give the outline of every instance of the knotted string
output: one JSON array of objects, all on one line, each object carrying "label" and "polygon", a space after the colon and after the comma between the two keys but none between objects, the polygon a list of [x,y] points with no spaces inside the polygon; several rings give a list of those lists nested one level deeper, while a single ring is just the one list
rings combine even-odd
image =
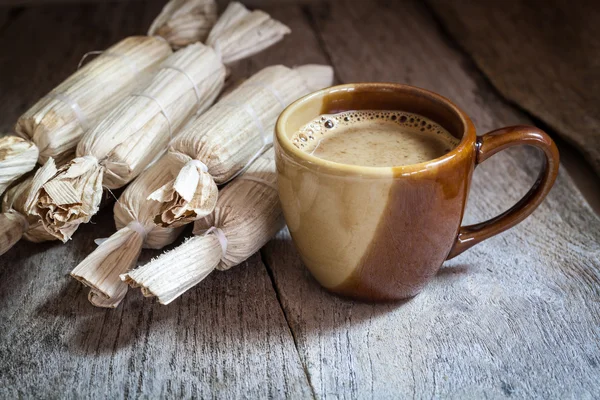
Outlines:
[{"label": "knotted string", "polygon": [[226,255],[228,244],[228,240],[222,229],[221,229],[217,227],[213,226],[209,228],[204,232],[204,236],[208,235],[209,234],[214,233],[217,238],[218,239],[221,246],[222,252],[222,260]]},{"label": "knotted string", "polygon": [[129,222],[127,226],[129,228],[139,234],[143,239],[144,242],[149,232],[142,223],[137,220],[132,220],[134,221]]}]

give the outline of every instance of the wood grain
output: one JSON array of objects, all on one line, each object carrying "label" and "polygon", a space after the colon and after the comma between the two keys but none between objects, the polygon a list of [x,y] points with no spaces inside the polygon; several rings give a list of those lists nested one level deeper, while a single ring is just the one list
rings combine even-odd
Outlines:
[{"label": "wood grain", "polygon": [[[149,398],[164,397],[207,398],[309,398],[313,396],[287,324],[266,269],[258,255],[226,273],[216,273],[168,307],[142,297],[139,291],[131,291],[121,307],[116,310],[95,309],[87,302],[87,289],[67,275],[95,246],[93,238],[108,236],[115,231],[111,209],[96,216],[95,222],[81,227],[74,239],[65,245],[58,243],[34,244],[22,241],[0,259],[0,397],[91,398]],[[8,85],[0,90],[0,100],[5,108],[0,116],[0,127],[10,127],[24,109],[69,74],[86,51],[104,48],[127,35],[143,32],[163,2],[152,3],[39,7],[23,10],[0,36],[1,58],[0,73]],[[160,252],[145,251],[140,262],[146,262]],[[244,72],[253,72],[258,66],[249,61]],[[268,58],[256,63],[271,63]],[[295,15],[283,10],[283,15]]]},{"label": "wood grain", "polygon": [[[517,228],[486,242],[447,264],[425,292],[403,305],[368,305],[342,300],[323,292],[298,260],[286,230],[262,250],[269,272],[257,255],[243,265],[212,276],[167,308],[132,292],[118,310],[99,310],[89,306],[84,288],[65,275],[93,249],[93,239],[114,232],[111,212],[99,213],[94,224],[87,224],[68,245],[20,243],[0,260],[0,397],[77,397],[388,398],[409,397],[502,398],[557,397],[588,398],[599,397],[600,361],[600,292],[600,224],[563,171],[549,197],[536,213]],[[277,46],[234,67],[232,77],[238,80],[269,64],[333,63],[340,81],[395,80],[425,87],[447,95],[472,115],[480,132],[529,120],[503,101],[464,56],[441,33],[423,6],[388,2],[354,2],[349,0],[305,7],[273,6],[266,10],[290,26],[294,32]],[[143,32],[163,1],[148,3],[38,7],[24,10],[0,29],[1,77],[0,100],[6,110],[0,116],[0,129],[8,129],[23,110],[71,72],[85,51],[104,48],[126,35]],[[466,220],[472,222],[491,217],[511,205],[532,184],[540,159],[525,148],[500,154],[483,164],[476,172]],[[157,254],[145,251],[142,262]],[[276,294],[267,273],[276,281]]]},{"label": "wood grain", "polygon": [[[276,286],[312,386],[321,398],[395,398],[399,397],[436,398],[592,398],[600,396],[600,331],[600,221],[576,190],[570,178],[562,171],[549,197],[531,217],[517,227],[479,245],[448,263],[423,293],[403,304],[367,305],[340,299],[325,293],[309,275],[295,253],[287,231],[283,232],[263,250],[263,256],[273,274]],[[415,3],[383,2],[356,2],[348,1],[310,7],[309,14],[341,81],[399,81],[431,89],[452,99],[472,116],[480,133],[506,125],[531,122],[499,97],[469,61],[445,38],[425,8]],[[476,170],[465,222],[481,221],[500,213],[523,195],[537,174],[540,163],[539,155],[525,147],[499,153]]]},{"label": "wood grain", "polygon": [[545,122],[577,147],[600,175],[600,26],[600,4],[594,1],[581,1],[576,4],[562,0],[553,0],[542,3],[535,0],[520,0],[505,2],[480,2],[469,0],[450,1],[430,0],[431,7],[446,27],[471,56],[497,89],[508,99],[517,103],[531,113]]},{"label": "wood grain", "polygon": [[[209,398],[217,394],[225,398],[309,397],[311,393],[291,336],[265,268],[257,255],[227,273],[216,273],[168,307],[142,297],[139,291],[131,291],[117,311],[93,308],[87,300],[87,290],[67,274],[94,247],[93,238],[108,236],[113,229],[112,214],[105,212],[98,216],[97,223],[83,226],[74,239],[65,246],[57,243],[34,245],[23,241],[0,259],[0,396],[4,398],[30,397],[34,394],[49,398],[99,397],[103,398],[176,397]],[[144,261],[148,261],[152,253],[146,252]]]}]

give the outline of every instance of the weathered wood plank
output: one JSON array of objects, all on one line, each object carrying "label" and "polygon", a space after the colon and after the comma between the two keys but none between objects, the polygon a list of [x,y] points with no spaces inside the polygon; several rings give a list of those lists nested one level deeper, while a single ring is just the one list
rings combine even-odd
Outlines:
[{"label": "weathered wood plank", "polygon": [[[447,263],[423,293],[401,305],[368,305],[340,299],[325,293],[309,275],[296,255],[288,233],[284,231],[263,250],[264,259],[272,271],[286,315],[315,392],[322,398],[392,398],[413,396],[419,398],[592,398],[600,396],[600,221],[578,193],[568,175],[562,171],[554,188],[545,202],[531,217],[517,227],[485,242]],[[464,56],[445,39],[424,7],[414,3],[384,2],[353,2],[349,0],[310,8],[310,13],[341,81],[400,81],[435,90],[455,101],[472,116],[480,132],[511,124],[529,122],[527,118],[500,99]],[[540,160],[536,152],[522,148],[502,153],[487,161],[476,171],[465,222],[474,222],[494,216],[515,202],[527,189],[537,174]]]},{"label": "weathered wood plank", "polygon": [[166,307],[142,297],[139,291],[132,291],[117,310],[96,309],[86,299],[87,290],[66,274],[94,247],[93,238],[109,235],[113,228],[111,212],[105,212],[97,217],[97,224],[83,226],[74,239],[65,246],[57,243],[37,245],[22,242],[0,259],[0,396],[4,398],[29,397],[36,395],[52,398],[99,397],[103,398],[142,397],[188,397],[207,398],[217,396],[227,398],[307,397],[311,394],[291,336],[265,268],[257,255],[245,264],[227,273],[214,274],[171,306]]},{"label": "weathered wood plank", "polygon": [[[66,274],[94,248],[93,238],[107,236],[114,231],[112,213],[107,209],[95,218],[95,223],[82,226],[73,241],[65,245],[58,243],[34,244],[22,241],[0,259],[0,398],[43,396],[53,398],[93,397],[98,398],[143,397],[306,398],[313,395],[267,271],[259,256],[254,256],[246,263],[226,273],[216,273],[171,305],[163,306],[142,297],[138,290],[132,291],[117,310],[96,309],[88,303],[86,290]],[[0,72],[8,86],[0,91],[0,101],[7,111],[0,115],[0,126],[8,127],[27,106],[71,72],[85,51],[104,48],[122,37],[143,31],[163,2],[149,3],[27,8],[0,38],[1,58]],[[159,253],[145,251],[142,260],[146,261]],[[248,60],[245,72],[252,72],[258,67]],[[282,16],[294,17],[289,11],[282,11]],[[257,59],[256,63],[268,63],[268,59]],[[290,38],[292,45],[303,38]],[[294,64],[300,60],[292,57],[288,60]]]},{"label": "weathered wood plank", "polygon": [[447,28],[473,58],[497,89],[507,98],[517,103],[548,124],[560,134],[577,146],[600,175],[600,49],[600,4],[596,1],[581,1],[575,5],[569,1],[556,0],[541,2],[533,0],[521,0],[505,2],[492,2],[431,0],[430,4]]}]

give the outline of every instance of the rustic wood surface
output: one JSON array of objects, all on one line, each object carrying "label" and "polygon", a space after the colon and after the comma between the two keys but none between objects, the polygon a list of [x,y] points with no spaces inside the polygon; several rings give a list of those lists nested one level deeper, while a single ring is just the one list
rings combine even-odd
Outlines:
[{"label": "rustic wood surface", "polygon": [[[30,397],[61,398],[91,397],[98,398],[214,397],[229,398],[310,398],[312,392],[267,271],[258,254],[229,273],[210,276],[198,289],[188,292],[172,306],[166,307],[143,298],[138,290],[130,292],[124,304],[116,310],[95,309],[89,305],[86,289],[67,275],[95,246],[92,239],[108,236],[115,231],[112,214],[109,210],[93,218],[97,223],[84,226],[66,246],[59,243],[33,244],[23,241],[0,258],[0,398]],[[0,102],[6,110],[0,117],[2,128],[8,129],[25,108],[75,69],[82,54],[92,49],[102,49],[123,37],[144,31],[164,2],[148,3],[26,9],[17,16],[0,36],[2,55],[0,74],[3,78]],[[145,251],[143,262],[147,262],[156,252]]]},{"label": "rustic wood surface", "polygon": [[473,58],[490,80],[505,97],[517,103],[542,120],[578,147],[600,175],[600,3],[593,0],[579,1],[575,3],[563,0],[540,1],[536,0],[521,0],[486,2],[467,0],[452,1],[442,0],[431,0],[430,4],[446,27]]},{"label": "rustic wood surface", "polygon": [[[403,305],[366,305],[338,299],[325,293],[308,274],[295,254],[287,232],[283,232],[262,251],[267,264],[272,269],[277,289],[315,392],[326,398],[376,398],[415,394],[419,397],[486,398],[510,397],[529,398],[592,398],[600,396],[600,330],[600,221],[580,197],[569,178],[563,171],[548,199],[529,219],[514,229],[479,245],[448,263],[431,285],[421,294]],[[348,1],[310,8],[309,15],[341,81],[402,81],[434,90],[452,99],[471,114],[480,133],[506,125],[531,121],[499,99],[463,56],[447,42],[423,7],[409,4]],[[539,167],[536,154],[526,149],[517,149],[494,157],[476,170],[466,220],[474,222],[497,215],[524,194]]]},{"label": "rustic wood surface", "polygon": [[[286,230],[245,264],[222,273],[216,273],[169,306],[161,306],[132,291],[118,310],[99,310],[88,305],[85,289],[66,274],[94,248],[93,238],[109,236],[113,228],[111,212],[101,213],[66,245],[20,243],[0,260],[0,397],[112,397],[383,398],[413,397],[422,398],[596,398],[600,396],[600,222],[563,170],[546,202],[524,223],[450,261],[423,293],[404,304],[366,305],[336,298],[323,291],[301,265]],[[355,2],[349,0],[305,6],[273,6],[266,9],[294,30],[281,44],[237,65],[232,74],[236,80],[269,64],[333,63],[339,82],[398,80],[434,90],[454,100],[472,116],[480,133],[505,125],[530,122],[527,117],[499,97],[475,67],[440,30],[430,12],[419,3]],[[163,2],[149,3],[39,7],[23,10],[0,25],[0,105],[0,129],[7,130],[25,108],[73,70],[84,52],[104,48],[122,37],[143,31]],[[515,202],[533,181],[540,164],[537,153],[523,148],[504,152],[485,162],[475,173],[465,222],[473,222],[494,216]],[[157,253],[144,252],[143,262]]]}]

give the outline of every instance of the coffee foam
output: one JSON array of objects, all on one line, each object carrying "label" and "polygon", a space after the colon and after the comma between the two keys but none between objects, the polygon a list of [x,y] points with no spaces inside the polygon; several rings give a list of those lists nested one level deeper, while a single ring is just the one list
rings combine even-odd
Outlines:
[{"label": "coffee foam", "polygon": [[293,144],[298,148],[307,151],[311,151],[320,139],[324,138],[327,134],[336,130],[335,128],[342,126],[351,126],[357,122],[370,120],[377,121],[386,121],[396,123],[403,128],[417,133],[424,132],[429,132],[444,136],[454,148],[460,140],[451,135],[446,129],[429,119],[420,115],[401,111],[375,110],[361,110],[359,111],[348,111],[335,114],[325,114],[303,126],[291,139]]}]

